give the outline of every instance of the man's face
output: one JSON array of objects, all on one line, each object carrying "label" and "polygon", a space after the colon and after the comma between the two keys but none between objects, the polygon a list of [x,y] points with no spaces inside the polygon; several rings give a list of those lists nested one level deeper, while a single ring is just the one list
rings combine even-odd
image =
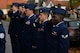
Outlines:
[{"label": "man's face", "polygon": [[28,9],[25,9],[26,16],[30,16],[30,15],[32,12],[32,10],[31,10],[27,8]]},{"label": "man's face", "polygon": [[21,11],[22,13],[23,8],[21,7],[19,7],[19,11]]},{"label": "man's face", "polygon": [[40,21],[44,21],[46,19],[46,15],[44,13],[40,13],[39,17]]},{"label": "man's face", "polygon": [[26,0],[26,4],[28,1],[29,0]]},{"label": "man's face", "polygon": [[12,8],[13,11],[15,11],[19,8],[13,5]]},{"label": "man's face", "polygon": [[25,12],[25,8],[19,7],[19,11],[21,12]]},{"label": "man's face", "polygon": [[59,23],[59,22],[61,19],[58,14],[54,14],[53,16],[52,14],[52,22],[55,24]]}]

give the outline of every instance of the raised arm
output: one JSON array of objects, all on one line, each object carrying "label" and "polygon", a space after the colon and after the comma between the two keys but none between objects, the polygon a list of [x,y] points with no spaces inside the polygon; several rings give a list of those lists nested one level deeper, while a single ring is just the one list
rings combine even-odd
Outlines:
[{"label": "raised arm", "polygon": [[48,0],[45,2],[46,6],[50,3],[51,0]]}]

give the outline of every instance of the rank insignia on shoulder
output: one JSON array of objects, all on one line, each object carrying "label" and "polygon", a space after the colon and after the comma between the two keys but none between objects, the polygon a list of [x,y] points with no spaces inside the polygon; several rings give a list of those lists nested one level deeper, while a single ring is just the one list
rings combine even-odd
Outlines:
[{"label": "rank insignia on shoulder", "polygon": [[68,38],[68,34],[66,35],[61,35],[61,37],[65,39]]},{"label": "rank insignia on shoulder", "polygon": [[30,25],[30,21],[28,21],[24,24]]}]

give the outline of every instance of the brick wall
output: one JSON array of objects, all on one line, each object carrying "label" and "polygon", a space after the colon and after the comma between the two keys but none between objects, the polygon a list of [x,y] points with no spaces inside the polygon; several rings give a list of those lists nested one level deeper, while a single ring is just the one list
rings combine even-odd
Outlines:
[{"label": "brick wall", "polygon": [[25,3],[27,1],[25,0],[0,0],[0,8],[3,9],[7,8],[7,5],[9,5],[13,3],[14,2]]},{"label": "brick wall", "polygon": [[[26,0],[0,0],[0,7],[1,9],[6,8],[7,8],[7,5],[14,3],[12,2],[16,2],[23,3],[21,2],[26,3]],[[67,2],[61,1],[56,1],[54,0],[54,4],[57,5],[59,3],[62,5],[68,5]],[[41,3],[43,0],[40,0]],[[32,1],[34,0],[30,0],[28,1]]]},{"label": "brick wall", "polygon": [[2,8],[6,8],[7,2],[7,0],[0,0],[0,6],[1,10]]}]

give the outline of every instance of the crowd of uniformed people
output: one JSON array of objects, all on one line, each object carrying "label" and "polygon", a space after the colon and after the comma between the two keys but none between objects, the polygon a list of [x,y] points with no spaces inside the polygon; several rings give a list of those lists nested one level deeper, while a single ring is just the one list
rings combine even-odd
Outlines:
[{"label": "crowd of uniformed people", "polygon": [[[9,26],[8,33],[10,36],[12,47],[12,52],[15,53],[68,53],[69,45],[69,32],[67,27],[64,21],[64,18],[66,14],[66,10],[59,8],[47,8],[43,7],[39,9],[39,14],[37,17],[35,13],[34,14],[35,10],[36,5],[35,4],[31,4],[17,3],[13,3],[11,6],[9,12],[8,10],[8,15],[10,18],[10,22]],[[5,33],[4,29],[1,28],[2,26],[1,21],[0,23],[0,53],[6,53],[4,52],[5,50],[5,45],[4,47],[5,43],[4,40],[5,40],[3,36],[2,38],[3,34],[5,37]],[[52,16],[52,17],[49,21],[48,19],[50,13]]]}]

